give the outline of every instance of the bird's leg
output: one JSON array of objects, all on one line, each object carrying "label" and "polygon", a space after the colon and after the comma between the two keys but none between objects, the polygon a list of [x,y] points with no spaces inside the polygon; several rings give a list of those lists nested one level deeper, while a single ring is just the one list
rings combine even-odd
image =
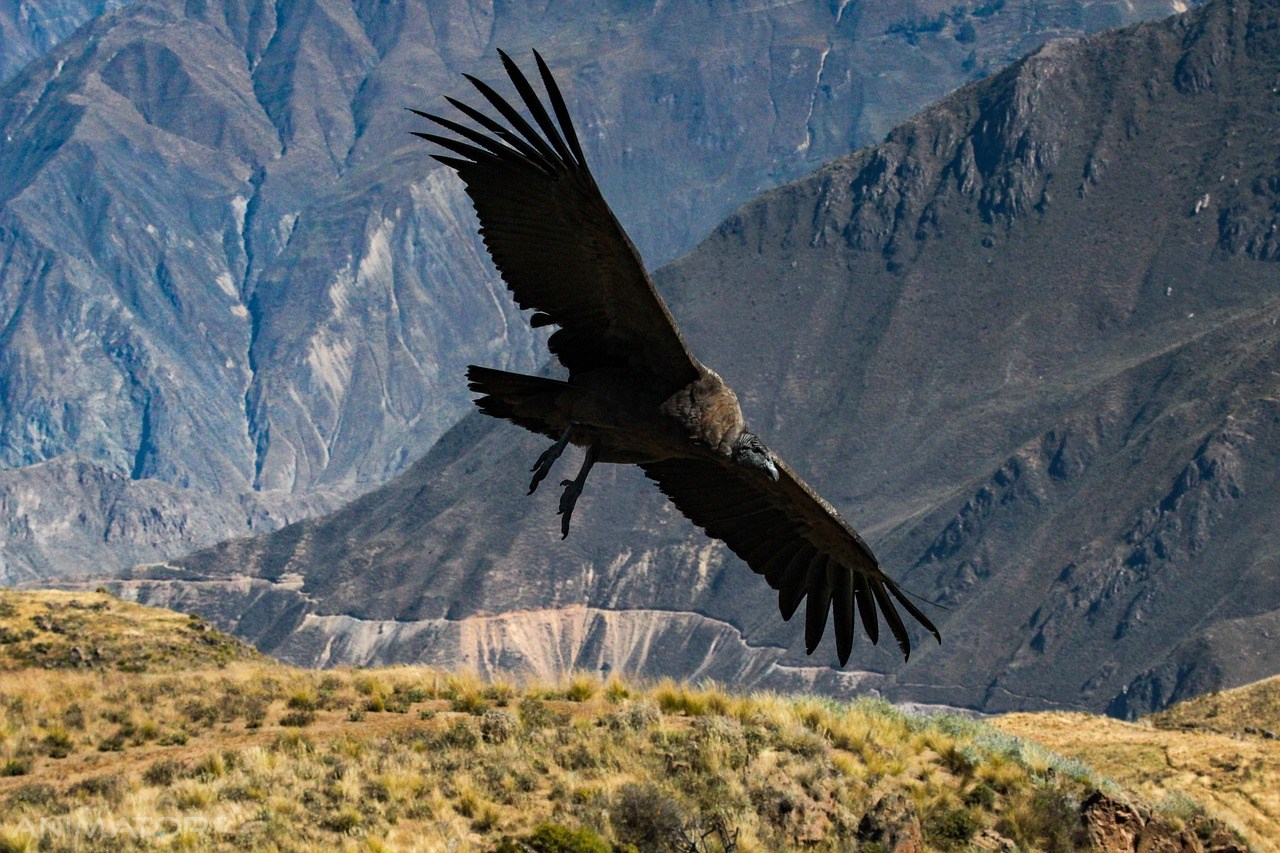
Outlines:
[{"label": "bird's leg", "polygon": [[558,514],[562,516],[562,539],[567,538],[569,532],[571,516],[577,501],[582,492],[587,477],[597,458],[598,452],[594,445],[588,447],[581,467],[574,481],[564,480],[561,484],[564,488],[559,504]]},{"label": "bird's leg", "polygon": [[554,463],[559,457],[569,442],[575,427],[574,423],[569,425],[560,439],[540,455],[534,466],[530,469],[534,474],[530,484],[528,494],[532,495],[542,480],[546,477]]}]

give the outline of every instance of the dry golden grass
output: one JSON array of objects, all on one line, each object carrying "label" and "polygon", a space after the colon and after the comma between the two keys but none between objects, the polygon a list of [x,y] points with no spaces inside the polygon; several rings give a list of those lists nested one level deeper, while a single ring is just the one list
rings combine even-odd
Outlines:
[{"label": "dry golden grass", "polygon": [[[506,838],[538,842],[538,850],[595,851],[669,848],[719,850],[733,840],[742,851],[851,849],[860,818],[883,794],[904,793],[921,817],[926,839],[936,849],[963,849],[974,833],[993,828],[1025,849],[1069,850],[1080,842],[1078,804],[1092,789],[1109,784],[1084,766],[980,723],[954,716],[914,717],[878,700],[843,703],[815,697],[747,696],[667,681],[649,687],[579,675],[557,684],[506,684],[421,668],[305,672],[258,657],[228,661],[218,634],[190,645],[186,618],[110,600],[97,610],[57,597],[5,592],[10,608],[0,627],[21,626],[53,601],[64,615],[92,614],[78,628],[134,643],[131,660],[145,663],[148,671],[121,671],[117,665],[61,671],[29,668],[0,672],[0,851],[45,849],[492,850]],[[182,668],[191,657],[205,646],[211,662]],[[161,648],[147,649],[153,630]]]},{"label": "dry golden grass", "polygon": [[1175,705],[1148,718],[1151,724],[1164,729],[1187,729],[1216,732],[1233,735],[1252,735],[1274,740],[1280,737],[1280,677],[1274,677],[1239,688],[1203,695]]},{"label": "dry golden grass", "polygon": [[111,669],[136,672],[183,669],[193,665],[204,667],[240,660],[262,659],[261,655],[245,644],[211,628],[200,618],[125,602],[101,592],[28,591],[0,590],[0,668]]},{"label": "dry golden grass", "polygon": [[[993,720],[995,727],[1081,761],[1152,802],[1163,802],[1174,812],[1191,807],[1187,797],[1238,830],[1259,851],[1280,851],[1280,742],[1255,736],[1235,737],[1211,731],[1160,729],[1146,721],[1136,724],[1084,714],[1044,713],[1007,715]],[[1181,709],[1177,706],[1159,716],[1165,719],[1178,719],[1188,724],[1211,699],[1203,697],[1194,701],[1197,708]]]}]

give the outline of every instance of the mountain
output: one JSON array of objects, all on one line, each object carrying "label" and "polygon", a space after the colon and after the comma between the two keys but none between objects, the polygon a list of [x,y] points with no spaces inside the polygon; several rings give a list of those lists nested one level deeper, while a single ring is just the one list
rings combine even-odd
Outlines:
[{"label": "mountain", "polygon": [[25,65],[39,57],[86,22],[112,9],[122,6],[126,0],[0,0],[0,82],[5,81]]},{"label": "mountain", "polygon": [[[528,371],[542,360],[540,341],[506,299],[476,235],[470,207],[458,185],[407,132],[421,124],[402,107],[441,108],[443,96],[466,90],[463,72],[498,79],[497,45],[521,57],[538,45],[562,80],[598,177],[644,254],[654,265],[683,253],[747,198],[851,151],[941,94],[1048,37],[1168,11],[1168,2],[915,4],[910,16],[889,0],[713,6],[696,3],[485,3],[216,0],[140,0],[94,20],[0,86],[0,439],[1,491],[26,494],[19,514],[36,515],[45,499],[83,504],[66,512],[68,523],[4,541],[5,583],[57,574],[98,573],[127,565],[144,549],[152,560],[253,529],[269,529],[382,484],[423,454],[468,407],[460,371],[472,360]],[[108,536],[100,506],[145,504],[163,491],[164,522]],[[79,497],[62,494],[59,477],[18,471],[52,461],[98,468]],[[266,512],[234,513],[246,501]]]},{"label": "mountain", "polygon": [[798,626],[782,623],[767,584],[684,521],[634,469],[603,466],[594,471],[567,542],[559,542],[553,489],[526,499],[523,486],[543,441],[475,414],[463,419],[402,477],[331,515],[136,571],[119,587],[128,595],[201,613],[271,654],[306,665],[424,661],[550,674],[574,668],[718,678],[729,683],[849,693],[874,689],[896,699],[980,709],[1085,709],[1132,717],[1186,696],[1280,672],[1280,652],[1269,639],[1280,626],[1280,481],[1280,166],[1273,132],[1280,100],[1280,0],[1218,0],[1186,15],[1076,41],[1054,41],[1002,73],[959,90],[869,147],[742,207],[690,256],[664,269],[657,280],[694,351],[737,389],[750,424],[860,529],[893,577],[949,609],[933,609],[945,643],[924,642],[905,665],[891,647],[856,649],[849,671],[834,671],[831,637],[807,659]]}]

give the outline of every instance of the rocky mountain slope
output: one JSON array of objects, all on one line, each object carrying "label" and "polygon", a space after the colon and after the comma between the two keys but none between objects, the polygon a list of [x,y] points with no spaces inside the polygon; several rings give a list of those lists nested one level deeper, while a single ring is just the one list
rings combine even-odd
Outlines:
[{"label": "rocky mountain slope", "polygon": [[7,80],[23,67],[36,59],[88,21],[112,9],[122,6],[128,0],[0,0],[0,82]]},{"label": "rocky mountain slope", "polygon": [[658,281],[696,352],[738,389],[750,422],[865,534],[892,575],[950,609],[934,611],[946,642],[923,645],[905,666],[891,649],[862,647],[846,673],[832,670],[829,646],[806,659],[797,627],[781,623],[768,586],[685,522],[635,470],[605,466],[593,473],[568,542],[559,542],[553,489],[526,499],[524,482],[543,441],[479,416],[466,417],[401,478],[328,517],[133,573],[127,594],[205,614],[271,653],[306,665],[421,661],[547,673],[577,668],[713,677],[737,684],[880,691],[894,698],[983,709],[1080,708],[1131,716],[1220,685],[1242,683],[1279,671],[1280,559],[1276,494],[1280,459],[1280,161],[1274,139],[1280,99],[1280,0],[1218,0],[1184,16],[1075,42],[1055,41],[1003,73],[960,90],[867,149],[747,205]]},{"label": "rocky mountain slope", "polygon": [[[1168,1],[921,3],[909,10],[887,0],[746,5],[433,2],[406,0],[388,3],[143,0],[98,18],[0,87],[0,465],[18,515],[36,517],[45,498],[66,502],[58,476],[41,481],[46,469],[13,472],[53,460],[96,468],[67,524],[4,540],[4,581],[125,566],[143,551],[159,557],[260,526],[272,527],[387,480],[423,453],[467,408],[460,370],[471,360],[530,370],[541,360],[539,343],[502,294],[456,180],[435,169],[402,106],[434,107],[465,86],[461,73],[498,76],[495,45],[522,56],[535,44],[549,57],[569,95],[596,172],[647,259],[658,264],[688,249],[744,199],[855,149],[929,101],[1044,39],[1170,10]],[[103,504],[145,505],[163,491],[163,522],[129,531],[127,548],[99,522]],[[243,494],[251,505],[287,508],[234,516]]]}]

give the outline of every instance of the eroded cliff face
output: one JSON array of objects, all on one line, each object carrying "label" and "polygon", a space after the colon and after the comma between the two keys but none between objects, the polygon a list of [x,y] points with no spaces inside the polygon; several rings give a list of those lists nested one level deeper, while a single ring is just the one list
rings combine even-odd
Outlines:
[{"label": "eroded cliff face", "polygon": [[[917,3],[911,19],[893,2],[730,5],[435,2],[412,0],[386,3],[144,0],[100,17],[18,73],[0,91],[0,427],[0,480],[19,488],[14,470],[56,459],[95,466],[104,482],[119,475],[140,506],[156,485],[186,490],[158,507],[173,517],[145,532],[160,557],[257,525],[275,525],[297,516],[282,512],[205,525],[183,521],[251,494],[274,506],[294,495],[317,496],[294,506],[332,506],[335,496],[378,486],[416,460],[468,407],[461,371],[469,361],[531,371],[545,358],[539,339],[516,312],[489,264],[461,189],[406,132],[417,122],[402,107],[443,109],[442,95],[461,93],[463,72],[500,80],[494,46],[522,56],[537,45],[561,78],[599,182],[646,257],[655,264],[688,250],[743,200],[864,144],[925,103],[1045,39],[1168,12],[1168,2]],[[115,499],[86,485],[79,520],[3,553],[13,577],[119,568],[139,556],[101,525],[95,507]],[[53,16],[67,5],[25,2],[0,8],[0,22]]]},{"label": "eroded cliff face", "polygon": [[[1245,681],[1280,668],[1274,645],[1256,639],[1280,610],[1277,483],[1280,269],[1271,255],[1234,240],[1237,210],[1257,229],[1267,229],[1266,187],[1278,172],[1274,143],[1280,2],[1217,1],[1187,16],[1081,41],[1052,43],[1002,74],[959,90],[871,147],[743,207],[693,254],[663,271],[658,281],[696,352],[737,389],[750,423],[862,531],[891,575],[950,609],[934,612],[946,638],[941,648],[924,641],[907,664],[885,647],[855,650],[853,682],[818,681],[826,690],[877,689],[894,698],[984,709],[1080,707],[1133,715],[1206,687]],[[593,473],[568,542],[559,542],[552,493],[524,497],[526,471],[543,441],[477,415],[462,419],[407,474],[333,515],[189,556],[170,569],[137,569],[122,588],[144,600],[173,595],[270,651],[313,661],[430,659],[440,647],[532,670],[569,659],[652,674],[695,672],[709,661],[740,675],[831,664],[828,645],[806,659],[797,627],[781,623],[768,585],[687,524],[634,469],[604,466]],[[601,655],[526,616],[564,610],[580,637],[603,610],[643,625],[655,610],[731,626],[739,639],[698,627],[646,634],[644,656],[620,638]],[[251,621],[201,590],[247,577],[257,584],[297,584],[290,607]],[[400,643],[372,639],[405,623]]]}]

